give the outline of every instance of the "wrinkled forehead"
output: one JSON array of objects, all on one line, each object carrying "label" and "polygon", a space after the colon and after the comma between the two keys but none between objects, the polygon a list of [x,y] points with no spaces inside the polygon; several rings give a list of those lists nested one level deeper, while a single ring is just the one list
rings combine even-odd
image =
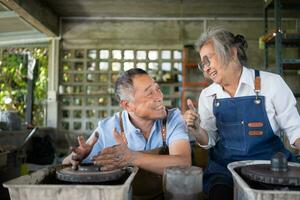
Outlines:
[{"label": "wrinkled forehead", "polygon": [[155,81],[148,75],[137,75],[132,79],[133,81],[133,87],[135,92],[147,92],[151,87],[155,85]]},{"label": "wrinkled forehead", "polygon": [[208,56],[213,53],[215,53],[215,51],[214,46],[212,41],[209,41],[207,42],[202,46],[201,47],[198,51],[199,54],[202,59],[204,56]]},{"label": "wrinkled forehead", "polygon": [[209,59],[214,55],[218,53],[218,52],[215,51],[213,44],[208,44],[204,46],[199,50],[200,61],[203,61]]}]

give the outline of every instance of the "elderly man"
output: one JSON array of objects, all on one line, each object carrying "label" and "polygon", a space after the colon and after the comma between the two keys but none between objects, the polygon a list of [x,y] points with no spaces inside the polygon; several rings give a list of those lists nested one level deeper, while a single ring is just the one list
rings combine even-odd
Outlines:
[{"label": "elderly man", "polygon": [[[133,184],[133,191],[134,195],[151,199],[159,198],[162,194],[161,185],[161,179],[157,174],[162,174],[164,169],[169,166],[190,166],[191,164],[189,139],[185,122],[178,109],[166,109],[163,104],[163,95],[158,84],[143,70],[138,68],[134,68],[123,73],[116,82],[115,89],[115,93],[120,105],[125,111],[116,113],[111,117],[105,119],[99,122],[98,126],[87,142],[82,137],[78,137],[79,147],[73,149],[73,153],[64,159],[63,164],[69,164],[78,165],[79,162],[92,162],[97,165],[101,166],[101,170],[111,170],[129,165],[133,165],[142,169],[137,176]],[[139,181],[141,181],[141,184],[135,183]]]}]

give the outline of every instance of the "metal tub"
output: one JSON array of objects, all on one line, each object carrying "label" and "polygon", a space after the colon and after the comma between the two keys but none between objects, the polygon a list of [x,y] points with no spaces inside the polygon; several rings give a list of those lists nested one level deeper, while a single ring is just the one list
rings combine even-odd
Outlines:
[{"label": "metal tub", "polygon": [[[260,164],[270,164],[270,161],[264,160],[258,160],[256,161],[241,161],[233,162],[229,164],[227,166],[231,173],[233,177],[234,185],[234,199],[237,200],[291,200],[300,200],[300,191],[296,191],[276,190],[265,190],[255,189],[251,188],[243,178],[237,173],[236,169],[237,169],[244,166]],[[292,166],[296,166],[300,167],[300,164],[296,163],[290,163],[287,165]]]},{"label": "metal tub", "polygon": [[124,200],[131,199],[132,193],[131,184],[139,168],[133,167],[128,167],[128,176],[124,182],[120,184],[110,185],[101,185],[95,184],[91,185],[69,184],[47,184],[47,180],[51,175],[52,179],[55,177],[55,170],[59,167],[49,167],[51,168],[42,169],[35,172],[29,175],[22,176],[4,183],[4,187],[8,188],[11,200],[66,200],[70,199],[75,200]]}]

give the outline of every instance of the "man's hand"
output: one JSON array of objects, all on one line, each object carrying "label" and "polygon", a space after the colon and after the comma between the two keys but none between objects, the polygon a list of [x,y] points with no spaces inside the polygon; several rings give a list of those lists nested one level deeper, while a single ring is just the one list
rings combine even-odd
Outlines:
[{"label": "man's hand", "polygon": [[99,136],[99,132],[95,132],[91,139],[89,143],[86,142],[83,136],[78,136],[77,141],[78,139],[79,146],[77,147],[72,147],[70,148],[72,152],[69,156],[64,159],[62,163],[65,164],[72,164],[72,168],[76,170],[80,162],[88,156],[92,149],[94,145],[97,141]]},{"label": "man's hand", "polygon": [[107,171],[116,169],[131,165],[132,165],[135,158],[135,152],[131,151],[127,146],[126,142],[122,136],[122,134],[119,134],[114,128],[113,133],[117,143],[117,145],[103,149],[101,153],[93,157],[94,163],[95,164],[101,166],[101,170],[103,171]]}]

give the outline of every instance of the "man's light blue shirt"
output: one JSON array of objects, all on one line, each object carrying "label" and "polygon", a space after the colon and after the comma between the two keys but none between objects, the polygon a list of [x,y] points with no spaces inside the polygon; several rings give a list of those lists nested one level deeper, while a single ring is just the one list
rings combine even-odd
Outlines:
[{"label": "man's light blue shirt", "polygon": [[[136,128],[131,122],[127,111],[122,111],[122,117],[125,135],[128,143],[128,148],[135,151],[146,151],[157,148],[163,146],[163,141],[161,132],[162,124],[162,120],[155,120],[150,133],[148,140],[145,139],[140,129]],[[93,156],[97,155],[102,149],[115,145],[116,143],[113,133],[114,127],[120,134],[120,124],[119,113],[116,113],[112,116],[104,119],[99,122],[97,129],[93,132],[98,131],[99,135],[98,141],[97,141],[88,157],[83,162],[91,162]],[[166,128],[167,130],[166,139],[166,143],[169,147],[173,142],[180,140],[184,140],[189,141],[187,127],[183,118],[179,110],[175,108],[168,110],[167,124]]]}]

